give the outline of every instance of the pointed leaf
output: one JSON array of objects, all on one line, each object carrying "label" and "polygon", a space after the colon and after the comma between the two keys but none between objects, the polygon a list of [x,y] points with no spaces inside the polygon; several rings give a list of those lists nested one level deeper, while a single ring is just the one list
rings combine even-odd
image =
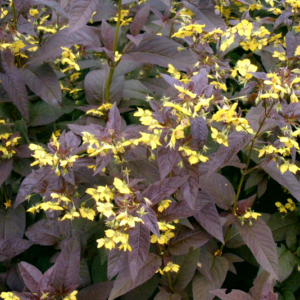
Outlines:
[{"label": "pointed leaf", "polygon": [[196,117],[191,120],[191,127],[192,143],[196,145],[198,149],[202,149],[202,148],[205,144],[207,140],[208,134],[208,128],[205,119],[202,117]]},{"label": "pointed leaf", "polygon": [[108,297],[113,287],[113,282],[108,282],[110,281],[106,282],[102,282],[91,285],[83,289],[79,292],[77,296],[77,300],[84,300],[88,299],[99,300],[107,300]]},{"label": "pointed leaf", "polygon": [[226,277],[228,270],[229,266],[228,262],[225,257],[216,256],[213,261],[212,267],[211,268],[211,272],[213,279],[213,281],[209,281],[206,277],[201,274],[196,275],[193,281],[193,299],[196,300],[212,300],[215,296],[209,292],[216,289],[217,289],[221,287]]},{"label": "pointed leaf", "polygon": [[176,257],[175,256],[174,263],[175,263],[181,266],[178,272],[174,274],[174,278],[172,278],[173,285],[175,291],[180,292],[184,290],[188,285],[194,276],[195,272],[197,268],[197,264],[199,260],[200,252],[200,248],[198,248],[182,256]]},{"label": "pointed leaf", "polygon": [[282,244],[281,246],[277,248],[278,257],[279,265],[279,281],[282,282],[290,276],[294,269],[296,261],[295,260],[294,256],[291,251],[290,251]]},{"label": "pointed leaf", "polygon": [[220,289],[218,290],[214,290],[209,293],[211,293],[216,296],[220,298],[222,300],[254,300],[250,295],[242,291],[238,290],[233,290],[229,293],[226,292],[226,289]]},{"label": "pointed leaf", "polygon": [[26,222],[25,215],[25,211],[23,206],[20,206],[14,209],[11,207],[7,209],[0,209],[0,239],[14,239],[23,238]]},{"label": "pointed leaf", "polygon": [[161,258],[151,253],[149,253],[147,260],[144,265],[140,270],[139,275],[136,280],[137,281],[132,281],[131,277],[127,275],[129,271],[128,268],[129,267],[125,267],[119,274],[117,278],[114,283],[114,286],[112,290],[108,300],[113,300],[145,282],[153,276],[159,268],[161,264]]},{"label": "pointed leaf", "polygon": [[124,267],[128,260],[127,257],[127,252],[122,251],[117,248],[115,248],[111,250],[108,255],[108,266],[107,271],[108,279],[110,280],[120,272]]},{"label": "pointed leaf", "polygon": [[264,221],[259,218],[256,220],[254,220],[251,227],[248,222],[243,225],[243,227],[238,219],[235,223],[242,238],[246,244],[250,249],[261,267],[273,275],[278,280],[278,261],[276,247],[275,243],[273,239],[271,230]]},{"label": "pointed leaf", "polygon": [[34,244],[30,241],[22,239],[15,239],[11,238],[13,239],[4,239],[0,240],[0,261],[2,261],[13,258],[26,250]]},{"label": "pointed leaf", "polygon": [[114,32],[112,28],[106,21],[107,20],[102,20],[101,29],[101,33],[102,41],[104,45],[107,49],[112,51],[113,50],[114,38]]},{"label": "pointed leaf", "polygon": [[175,237],[170,241],[169,246],[169,252],[173,255],[180,255],[185,254],[189,252],[190,248],[196,249],[207,243],[208,241],[211,237],[203,228],[196,223],[192,224],[194,228],[195,229],[191,229],[185,226],[177,226],[179,230],[175,233]]},{"label": "pointed leaf", "polygon": [[224,243],[224,240],[222,227],[219,215],[217,210],[215,204],[210,202],[211,203],[206,204],[198,213],[194,215],[195,218],[204,229],[213,236],[223,243]]},{"label": "pointed leaf", "polygon": [[95,12],[97,8],[99,1],[100,0],[74,0],[71,2],[70,11],[70,17],[69,24],[72,32],[79,28],[87,24],[90,19],[91,19],[93,12]]},{"label": "pointed leaf", "polygon": [[5,159],[0,162],[0,167],[1,171],[0,176],[0,186],[5,182],[10,175],[13,168],[13,159]]},{"label": "pointed leaf", "polygon": [[110,110],[108,116],[108,121],[106,125],[106,129],[108,130],[112,130],[118,134],[120,132],[121,128],[121,118],[120,113],[115,103],[111,109]]},{"label": "pointed leaf", "polygon": [[37,293],[38,291],[38,285],[42,277],[42,274],[37,268],[30,264],[26,262],[22,262],[18,264],[18,265],[20,272],[21,275],[27,288],[33,293]]},{"label": "pointed leaf", "polygon": [[160,175],[162,179],[166,177],[172,170],[176,163],[178,163],[180,159],[180,156],[178,155],[178,151],[169,147],[160,147],[158,148],[157,157],[157,161],[160,173]]},{"label": "pointed leaf", "polygon": [[26,85],[38,96],[46,102],[52,106],[61,107],[62,99],[62,93],[59,81],[55,73],[50,65],[45,63],[39,66],[34,66],[30,65],[26,68],[22,68],[21,71],[25,80]]},{"label": "pointed leaf", "polygon": [[80,281],[80,278],[79,274],[80,270],[81,246],[77,238],[71,238],[68,242],[62,249],[62,250],[56,261],[54,271],[54,279],[52,285],[56,290],[61,291],[62,294],[66,294],[71,292],[76,289]]},{"label": "pointed leaf", "polygon": [[143,7],[135,14],[135,15],[131,24],[130,25],[130,31],[133,36],[134,36],[138,35],[143,27],[146,23],[149,15],[150,9],[148,5],[147,5]]},{"label": "pointed leaf", "polygon": [[153,64],[161,66],[166,68],[170,63],[177,69],[181,70],[185,70],[192,66],[196,63],[196,59],[193,56],[188,50],[178,51],[178,47],[181,47],[181,45],[171,40],[166,37],[154,35],[150,38],[144,39],[138,47],[133,46],[122,55],[122,59],[126,60],[135,61]]},{"label": "pointed leaf", "polygon": [[159,181],[153,184],[146,189],[143,193],[143,197],[148,198],[152,203],[152,205],[155,205],[166,197],[171,195],[183,184],[188,180],[188,176],[183,176],[185,177],[177,177],[167,178]]},{"label": "pointed leaf", "polygon": [[129,244],[131,245],[132,251],[128,255],[129,267],[131,276],[134,282],[136,280],[140,270],[143,266],[148,257],[149,250],[150,246],[150,231],[146,226],[141,223],[137,223],[135,227],[129,234]]},{"label": "pointed leaf", "polygon": [[19,70],[15,65],[9,65],[6,55],[2,51],[1,56],[1,64],[4,72],[0,72],[0,77],[1,83],[8,95],[11,100],[16,106],[25,119],[28,120],[29,118],[29,103],[27,91],[24,79]]}]

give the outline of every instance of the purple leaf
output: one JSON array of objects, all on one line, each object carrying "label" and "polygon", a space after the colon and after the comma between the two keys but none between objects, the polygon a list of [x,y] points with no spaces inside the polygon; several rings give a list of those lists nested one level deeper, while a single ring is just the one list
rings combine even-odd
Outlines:
[{"label": "purple leaf", "polygon": [[36,171],[33,170],[31,174],[26,177],[22,182],[16,199],[14,203],[14,207],[18,207],[17,206],[25,201],[27,196],[32,194],[35,187],[46,178],[49,174],[42,169]]},{"label": "purple leaf", "polygon": [[205,119],[202,117],[198,117],[191,119],[191,131],[192,139],[191,143],[195,144],[196,145],[198,149],[202,149],[202,148],[205,144],[207,140],[208,134],[208,128]]},{"label": "purple leaf", "polygon": [[138,275],[140,270],[144,264],[147,259],[149,251],[150,245],[150,231],[146,226],[141,223],[137,223],[135,227],[129,234],[129,243],[132,247],[132,251],[128,255],[129,267],[131,276],[133,281],[136,281]]},{"label": "purple leaf", "polygon": [[52,106],[61,107],[62,99],[62,93],[59,81],[55,73],[52,68],[49,64],[45,64],[38,66],[32,66],[30,65],[26,68],[22,68],[21,72],[25,80],[26,85],[38,96],[46,102]]},{"label": "purple leaf", "polygon": [[205,198],[212,199],[219,207],[224,209],[227,210],[234,202],[235,198],[235,194],[234,189],[230,181],[223,176],[223,175],[216,173],[211,176],[205,180],[201,176],[200,181],[200,186],[202,190],[203,196]]},{"label": "purple leaf", "polygon": [[265,271],[261,271],[254,281],[254,286],[250,289],[250,293],[254,300],[258,299],[261,300],[276,300],[278,299],[278,295],[273,292],[275,283],[276,283],[274,278],[267,272]]},{"label": "purple leaf", "polygon": [[13,258],[26,250],[34,244],[30,241],[22,239],[17,239],[11,238],[9,239],[4,239],[0,240],[0,261],[2,261]]},{"label": "purple leaf", "polygon": [[54,0],[30,0],[32,1],[32,5],[37,5],[41,4],[52,8],[62,15],[68,18],[68,15],[64,9]]},{"label": "purple leaf", "polygon": [[196,19],[198,19],[200,24],[205,24],[204,30],[207,31],[211,31],[218,28],[224,30],[226,29],[226,25],[222,19],[221,15],[219,14],[217,15],[213,6],[207,7],[200,9],[197,8],[192,4],[186,1],[183,1],[185,7],[191,10],[195,15]]},{"label": "purple leaf", "polygon": [[266,225],[264,221],[259,218],[253,221],[252,227],[246,221],[243,226],[238,219],[235,223],[242,238],[247,245],[250,249],[255,257],[257,261],[261,266],[264,269],[273,275],[278,280],[278,261],[276,247],[270,228]]},{"label": "purple leaf", "polygon": [[228,270],[229,266],[228,262],[225,257],[215,256],[211,268],[211,272],[213,280],[209,281],[206,277],[201,274],[195,275],[193,282],[193,300],[211,300],[215,297],[209,292],[216,289],[221,287],[226,277]]},{"label": "purple leaf", "polygon": [[180,187],[180,191],[182,195],[182,197],[188,204],[192,209],[195,209],[197,196],[198,196],[200,182],[199,181],[199,166],[198,164],[190,165],[190,164],[187,160],[183,160],[184,168],[177,168],[176,172],[174,173],[178,176],[184,177],[182,176],[188,176],[188,180]]},{"label": "purple leaf", "polygon": [[0,209],[0,239],[19,239],[23,238],[26,222],[25,215],[25,211],[23,206],[20,206],[14,209],[11,207],[7,209]]},{"label": "purple leaf", "polygon": [[108,266],[107,271],[108,279],[110,279],[110,280],[115,276],[123,269],[125,264],[128,262],[127,257],[127,252],[122,251],[117,248],[115,248],[111,250],[108,255]]},{"label": "purple leaf", "polygon": [[70,28],[66,28],[59,31],[54,35],[49,38],[34,54],[31,58],[28,64],[40,64],[47,60],[51,60],[61,55],[64,50],[60,47],[71,47],[76,44],[79,44],[83,46],[98,47],[102,46],[99,38],[101,29],[89,26],[85,26],[73,32],[70,31]]},{"label": "purple leaf", "polygon": [[159,268],[161,264],[161,258],[151,253],[149,253],[147,260],[144,265],[140,270],[139,275],[136,280],[137,281],[133,281],[130,276],[128,276],[129,271],[127,267],[123,268],[123,269],[119,274],[117,278],[114,283],[114,286],[112,290],[108,300],[113,300],[145,282],[153,276]]},{"label": "purple leaf", "polygon": [[37,293],[38,291],[38,285],[42,277],[42,274],[37,268],[30,264],[25,262],[22,262],[18,264],[18,265],[20,272],[21,275],[27,288],[33,293]]},{"label": "purple leaf", "polygon": [[29,103],[27,91],[24,80],[21,74],[19,69],[13,65],[10,66],[6,56],[5,52],[1,52],[1,63],[4,73],[0,72],[0,77],[1,83],[8,95],[11,100],[16,106],[25,119],[28,120],[29,118]]},{"label": "purple leaf", "polygon": [[13,159],[3,159],[0,163],[0,167],[1,171],[0,176],[0,186],[5,182],[10,175],[13,168]]},{"label": "purple leaf", "polygon": [[114,38],[114,32],[112,28],[106,21],[107,20],[102,20],[101,29],[101,35],[102,41],[104,45],[107,49],[112,51],[113,50]]},{"label": "purple leaf", "polygon": [[69,24],[72,32],[83,26],[87,24],[87,22],[91,19],[93,12],[95,12],[100,1],[98,0],[74,0],[71,2],[70,9],[70,17]]},{"label": "purple leaf", "polygon": [[158,226],[158,222],[156,214],[150,207],[144,206],[145,208],[145,212],[147,212],[147,213],[141,216],[141,217],[143,221],[145,226],[153,233],[158,236],[160,236],[159,228]]},{"label": "purple leaf", "polygon": [[122,57],[123,60],[128,60],[136,62],[141,62],[153,64],[161,66],[166,68],[171,63],[177,70],[185,70],[192,66],[196,63],[196,59],[193,56],[188,50],[184,50],[179,52],[178,49],[181,45],[171,40],[166,37],[156,35],[148,39],[148,34],[138,47],[132,45],[132,47],[126,51]]},{"label": "purple leaf", "polygon": [[178,151],[169,147],[160,147],[158,148],[157,157],[157,161],[160,173],[160,175],[162,179],[166,177],[172,170],[175,165],[179,162],[180,158],[179,154],[178,156]]},{"label": "purple leaf", "polygon": [[108,282],[110,281],[106,282],[102,282],[91,285],[83,289],[79,292],[77,296],[77,300],[84,300],[88,299],[99,300],[107,300],[111,291],[113,287],[113,282]]},{"label": "purple leaf", "polygon": [[285,187],[300,203],[300,187],[299,182],[297,178],[293,173],[289,172],[282,174],[280,170],[278,168],[277,170],[277,165],[275,161],[270,161],[267,165],[263,167],[263,170],[268,174],[276,181],[281,185]]},{"label": "purple leaf", "polygon": [[[221,145],[217,151],[211,156],[209,161],[202,165],[206,169],[205,174],[207,179],[209,177],[223,167],[243,148],[250,142],[252,137],[248,134],[244,132],[235,132],[231,134],[230,133],[228,140],[228,142],[229,146],[227,147],[223,145]],[[203,173],[200,170],[201,174]]]},{"label": "purple leaf", "polygon": [[173,277],[173,282],[174,290],[178,292],[180,292],[184,290],[188,285],[194,276],[195,272],[197,268],[197,264],[199,260],[200,252],[200,248],[197,248],[183,256],[175,257],[175,258],[174,262],[180,266],[179,272],[175,273]]},{"label": "purple leaf", "polygon": [[49,220],[45,219],[39,221],[28,227],[25,234],[27,238],[35,243],[40,245],[47,246],[54,245],[61,241],[70,237],[71,235],[71,227],[69,221],[65,221]]},{"label": "purple leaf", "polygon": [[224,240],[222,227],[219,215],[217,210],[215,204],[211,202],[207,204],[197,212],[194,216],[195,218],[204,229],[214,237],[216,238],[224,244]]},{"label": "purple leaf", "polygon": [[135,15],[131,24],[130,25],[130,31],[133,36],[135,36],[139,34],[143,27],[146,23],[147,22],[150,10],[149,6],[147,5],[146,5],[140,9]]},{"label": "purple leaf", "polygon": [[300,224],[299,224],[297,216],[293,215],[294,214],[289,214],[282,218],[282,214],[278,212],[279,213],[272,214],[269,220],[268,220],[267,224],[271,229],[273,236],[273,237],[276,242],[285,240],[289,234],[293,235],[297,235],[300,230]]},{"label": "purple leaf", "polygon": [[195,229],[191,229],[187,227],[183,226],[177,226],[178,229],[175,234],[175,237],[170,241],[169,246],[169,252],[173,255],[182,255],[188,253],[191,247],[194,249],[196,249],[207,243],[208,241],[211,237],[202,227],[196,224],[193,224],[194,228]]},{"label": "purple leaf", "polygon": [[117,107],[116,102],[110,110],[108,116],[108,121],[106,125],[106,129],[109,130],[113,130],[113,132],[118,133],[116,134],[120,133],[121,127],[121,118],[120,113]]},{"label": "purple leaf", "polygon": [[185,177],[177,177],[167,178],[159,181],[153,184],[146,189],[143,193],[143,197],[148,198],[152,203],[152,205],[155,205],[166,197],[171,195],[183,184],[188,180],[188,176],[183,176]]},{"label": "purple leaf", "polygon": [[242,291],[238,290],[233,290],[229,293],[226,292],[226,289],[220,289],[218,290],[214,290],[209,293],[211,293],[216,296],[220,298],[222,300],[254,300],[250,295]]},{"label": "purple leaf", "polygon": [[52,284],[53,287],[62,294],[66,294],[70,293],[75,290],[78,285],[80,281],[80,275],[79,277],[80,268],[81,246],[77,238],[74,237],[69,240],[67,244],[63,247],[61,252],[59,256],[56,261],[54,269],[54,278]]},{"label": "purple leaf", "polygon": [[[96,105],[100,105],[102,101],[105,97],[106,89],[106,84],[108,73],[108,69],[102,69],[100,70],[95,70],[91,71],[86,75],[84,83],[84,89],[85,87],[87,101],[91,104]],[[124,76],[114,76],[110,90],[110,99],[114,102],[119,102],[123,96],[124,80]]]}]

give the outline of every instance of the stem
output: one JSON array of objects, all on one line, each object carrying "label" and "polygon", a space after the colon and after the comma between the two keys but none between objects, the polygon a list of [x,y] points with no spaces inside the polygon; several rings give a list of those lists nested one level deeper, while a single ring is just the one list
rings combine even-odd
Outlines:
[{"label": "stem", "polygon": [[[118,44],[118,38],[120,29],[121,19],[122,1],[123,0],[119,0],[118,5],[118,16],[115,34],[113,48],[113,54],[116,52]],[[106,102],[109,103],[110,101],[110,89],[112,82],[113,77],[116,65],[113,63],[110,67],[110,69],[107,81],[106,88]]]},{"label": "stem", "polygon": [[[241,191],[242,186],[246,175],[256,168],[253,168],[249,170],[249,166],[251,161],[251,157],[255,141],[261,134],[260,132],[266,120],[269,116],[269,114],[271,111],[275,103],[273,102],[267,114],[266,112],[264,118],[262,121],[255,135],[252,140],[249,151],[245,169],[243,171],[238,187],[235,200],[233,206],[233,213],[235,213],[236,208],[239,198]],[[223,248],[224,248],[230,236],[231,231],[232,227],[232,223],[228,228],[226,232],[224,240],[224,244],[222,244],[219,251],[220,251],[220,255],[222,255]]]},{"label": "stem", "polygon": [[13,19],[14,26],[16,31],[17,31],[17,18],[16,11],[15,7],[14,0],[12,0],[12,5]]},{"label": "stem", "polygon": [[169,287],[172,292],[174,292],[174,290],[172,284],[171,277],[169,272],[167,272],[168,279]]},{"label": "stem", "polygon": [[8,201],[8,197],[6,187],[5,182],[4,182],[1,187],[2,193],[3,195],[2,200],[5,200],[6,203]]}]

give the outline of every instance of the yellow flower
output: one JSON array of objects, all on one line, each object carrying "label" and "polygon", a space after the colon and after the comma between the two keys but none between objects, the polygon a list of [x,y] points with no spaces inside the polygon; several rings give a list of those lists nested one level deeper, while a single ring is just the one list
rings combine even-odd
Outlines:
[{"label": "yellow flower", "polygon": [[297,46],[295,53],[295,56],[299,56],[300,54],[300,46]]},{"label": "yellow flower", "polygon": [[284,137],[279,137],[280,141],[280,142],[284,143],[286,147],[291,148],[296,147],[294,148],[299,149],[299,145],[298,145],[297,141],[294,140],[288,137],[282,136]]},{"label": "yellow flower", "polygon": [[6,200],[6,202],[4,202],[5,208],[7,209],[12,206],[12,200],[8,200],[10,199]]},{"label": "yellow flower", "polygon": [[163,106],[168,107],[173,107],[175,110],[179,111],[188,116],[191,116],[191,112],[185,108],[180,106],[180,105],[175,104],[171,102],[164,102]]},{"label": "yellow flower", "polygon": [[20,298],[15,295],[11,292],[2,292],[0,295],[0,297],[4,299],[5,300],[20,300]]},{"label": "yellow flower", "polygon": [[172,202],[171,200],[164,200],[160,202],[158,206],[158,211],[161,212],[162,212],[168,208]]},{"label": "yellow flower", "polygon": [[218,81],[213,81],[209,83],[212,85],[214,85],[215,88],[219,88],[225,91],[227,91],[227,88],[225,84],[224,83],[216,82]]},{"label": "yellow flower", "polygon": [[228,147],[228,139],[227,134],[226,136],[223,132],[219,132],[216,128],[212,127],[211,128],[212,133],[211,135],[212,139],[218,143],[221,144],[226,145],[224,146]]},{"label": "yellow flower", "polygon": [[253,211],[250,209],[245,213],[247,214],[244,214],[244,218],[249,219],[249,218],[257,220],[256,219],[260,216],[262,215],[259,213],[257,213]]},{"label": "yellow flower", "polygon": [[80,217],[80,214],[77,212],[75,207],[74,206],[70,212],[65,214],[61,219],[61,221],[66,220],[64,219],[68,219],[72,220],[77,217]]},{"label": "yellow flower", "polygon": [[128,194],[132,193],[132,192],[129,188],[127,184],[128,183],[126,183],[120,179],[115,177],[114,180],[113,184],[118,191],[122,194]]},{"label": "yellow flower", "polygon": [[167,266],[164,267],[163,272],[176,272],[177,274],[178,270],[179,272],[180,266],[171,262],[168,262]]},{"label": "yellow flower", "polygon": [[245,60],[240,60],[238,61],[236,66],[233,70],[232,72],[232,76],[234,77],[238,74],[236,73],[239,72],[241,76],[245,77],[246,80],[248,80],[252,78],[252,74],[248,73],[251,72],[256,72],[258,68],[257,66],[253,65],[249,59],[243,59]]},{"label": "yellow flower", "polygon": [[54,34],[58,31],[54,28],[42,26],[38,26],[37,29],[43,31],[47,33],[51,33]]},{"label": "yellow flower", "polygon": [[183,38],[194,35],[196,33],[200,34],[201,32],[202,34],[202,29],[207,25],[193,24],[189,24],[191,25],[187,25],[180,28],[179,31],[173,34],[172,37]]},{"label": "yellow flower", "polygon": [[195,94],[188,90],[183,88],[184,87],[179,86],[175,84],[174,83],[174,87],[182,94],[180,94],[181,98],[185,98],[183,97],[187,96],[191,98],[194,99],[197,97],[197,94]]},{"label": "yellow flower", "polygon": [[30,9],[29,13],[30,15],[30,16],[34,17],[39,14],[39,11],[36,9]]},{"label": "yellow flower", "polygon": [[289,171],[295,174],[298,173],[296,172],[300,170],[300,169],[297,165],[289,163],[288,161],[285,161],[279,168],[282,174],[283,174],[287,171]]},{"label": "yellow flower", "polygon": [[264,146],[263,148],[258,150],[259,152],[259,156],[257,157],[261,157],[265,155],[266,154],[272,154],[277,152],[277,148],[276,148],[272,145],[267,145],[269,146]]},{"label": "yellow flower", "polygon": [[279,212],[283,213],[287,213],[287,211],[285,207],[282,203],[278,202],[275,203],[275,204],[278,208]]},{"label": "yellow flower", "polygon": [[180,80],[181,76],[180,70],[179,72],[177,69],[176,70],[172,64],[168,64],[168,68],[167,72],[171,74],[172,76],[173,77],[179,80]]},{"label": "yellow flower", "polygon": [[108,218],[113,215],[115,215],[114,211],[113,210],[114,206],[113,204],[108,202],[104,203],[100,202],[95,203],[97,204],[97,208],[98,212],[102,213],[102,214]]},{"label": "yellow flower", "polygon": [[62,299],[64,300],[77,300],[76,294],[77,296],[78,291],[74,290],[76,291],[74,291],[70,294],[67,296]]},{"label": "yellow flower", "polygon": [[225,39],[222,43],[220,47],[221,52],[222,51],[225,51],[228,47],[234,43],[234,35],[229,36],[231,37]]},{"label": "yellow flower", "polygon": [[285,203],[285,208],[291,211],[291,212],[295,210],[296,209],[296,205],[295,204],[292,200],[293,199],[288,198],[290,199],[287,199],[288,203],[286,205]]},{"label": "yellow flower", "polygon": [[235,27],[239,35],[242,36],[250,37],[253,28],[253,24],[247,20],[244,19]]},{"label": "yellow flower", "polygon": [[93,221],[96,215],[96,213],[93,209],[89,208],[81,207],[79,210],[82,217],[85,218],[89,219],[89,220]]},{"label": "yellow flower", "polygon": [[285,52],[282,52],[274,51],[272,56],[277,58],[281,61],[285,61],[287,59],[286,56]]}]

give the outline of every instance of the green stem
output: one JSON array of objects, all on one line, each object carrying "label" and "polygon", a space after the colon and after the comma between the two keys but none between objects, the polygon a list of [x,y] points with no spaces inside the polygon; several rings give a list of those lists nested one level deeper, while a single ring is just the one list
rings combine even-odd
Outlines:
[{"label": "green stem", "polygon": [[13,19],[14,26],[16,31],[17,31],[17,16],[15,7],[14,0],[12,0],[12,5]]},{"label": "green stem", "polygon": [[[273,102],[267,114],[266,112],[264,118],[262,121],[255,135],[252,140],[248,154],[248,156],[245,169],[243,171],[238,187],[232,211],[235,213],[241,190],[245,177],[250,171],[256,169],[254,168],[253,168],[249,170],[249,166],[251,161],[251,157],[256,139],[261,135],[260,131],[261,131],[267,118],[269,117],[269,113],[270,113],[275,103]],[[230,225],[227,230],[225,236],[224,240],[224,244],[222,244],[219,251],[221,256],[224,248],[230,236],[232,225]]]},{"label": "green stem", "polygon": [[[118,16],[115,34],[114,39],[113,50],[113,54],[116,52],[118,44],[118,38],[120,30],[121,18],[122,4],[122,0],[119,0],[118,5]],[[110,67],[110,69],[107,81],[106,88],[106,102],[109,103],[110,101],[110,90],[114,73],[116,65],[113,63]]]},{"label": "green stem", "polygon": [[1,187],[2,192],[3,196],[2,199],[5,200],[6,203],[8,201],[8,197],[6,187],[5,182],[4,182]]},{"label": "green stem", "polygon": [[174,289],[173,289],[171,277],[169,272],[167,272],[168,279],[169,287],[172,292],[174,292]]}]

